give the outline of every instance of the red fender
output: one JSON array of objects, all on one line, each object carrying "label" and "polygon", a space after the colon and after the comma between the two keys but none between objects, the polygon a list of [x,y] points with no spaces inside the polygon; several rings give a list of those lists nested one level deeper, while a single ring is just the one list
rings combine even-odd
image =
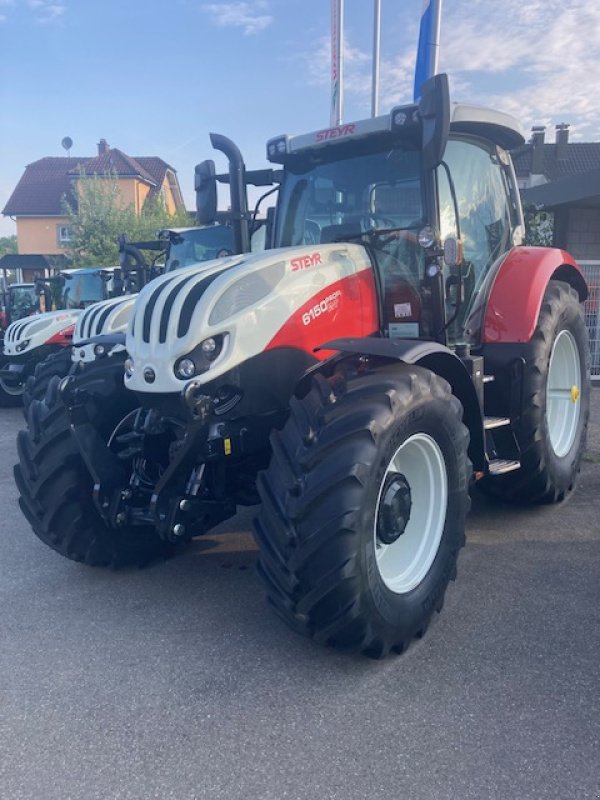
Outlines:
[{"label": "red fender", "polygon": [[486,308],[482,331],[482,343],[504,343],[529,342],[537,324],[543,296],[549,282],[553,278],[566,281],[578,291],[581,302],[586,299],[588,292],[586,283],[579,267],[571,255],[565,251],[556,248],[534,247],[515,247],[507,255],[500,267],[493,283]]}]

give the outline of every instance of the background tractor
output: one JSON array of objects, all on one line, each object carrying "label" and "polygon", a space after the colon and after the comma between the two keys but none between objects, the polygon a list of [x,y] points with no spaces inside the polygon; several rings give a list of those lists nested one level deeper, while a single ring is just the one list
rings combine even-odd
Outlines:
[{"label": "background tractor", "polygon": [[[59,310],[39,314],[27,325],[11,326],[4,348],[3,370],[0,374],[0,405],[17,405],[22,401],[26,411],[32,399],[42,399],[52,376],[64,377],[69,371],[73,362],[94,360],[93,343],[86,345],[82,341],[104,333],[112,334],[124,333],[135,294],[148,282],[164,272],[230,254],[234,246],[232,229],[226,225],[216,224],[211,226],[160,230],[158,240],[130,243],[122,236],[119,246],[121,263],[119,269],[101,271],[101,281],[110,275],[110,286],[103,299],[90,290],[83,300],[75,301],[73,289],[86,292],[78,271],[61,273],[66,288],[59,293]],[[51,278],[43,287],[49,297],[56,280]],[[116,344],[109,352],[125,350]],[[143,253],[154,254],[151,259]],[[76,350],[72,357],[72,344]]]},{"label": "background tractor", "polygon": [[3,284],[0,294],[0,343],[3,338],[5,330],[11,322],[16,321],[32,314],[39,312],[39,308],[38,297],[36,293],[36,285],[33,283],[15,284],[4,284],[4,279],[0,279]]},{"label": "background tractor", "polygon": [[[47,404],[36,404],[28,432],[19,433],[16,478],[22,508],[38,537],[64,556],[93,565],[143,564],[234,515],[238,506],[261,502],[255,525],[260,570],[271,605],[290,626],[320,642],[381,657],[423,635],[435,611],[440,611],[462,547],[470,488],[475,479],[501,498],[525,502],[556,502],[573,490],[584,447],[589,405],[589,354],[581,307],[588,291],[575,261],[562,250],[522,247],[522,212],[509,150],[524,141],[517,120],[501,112],[449,102],[447,77],[439,74],[424,84],[419,103],[394,108],[389,114],[303,135],[272,138],[266,149],[280,187],[268,251],[226,258],[166,275],[146,286],[135,300],[127,333],[125,373],[108,365],[67,378]],[[215,192],[214,164],[206,161],[198,170],[199,205],[209,219]],[[232,159],[231,174],[238,173],[243,186],[243,163]]]},{"label": "background tractor", "polygon": [[[52,354],[61,352],[70,345],[75,322],[82,309],[110,295],[113,275],[112,269],[85,268],[64,271],[50,278],[38,279],[34,285],[35,302],[27,307],[33,310],[7,325],[3,341],[3,351],[0,357],[0,406],[20,405],[28,376],[32,374],[36,365]],[[26,294],[27,300],[31,299],[30,289]]]}]

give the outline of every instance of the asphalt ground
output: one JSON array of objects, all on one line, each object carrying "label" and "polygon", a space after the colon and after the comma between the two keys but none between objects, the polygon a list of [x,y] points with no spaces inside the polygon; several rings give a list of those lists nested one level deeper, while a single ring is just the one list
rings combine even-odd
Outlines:
[{"label": "asphalt ground", "polygon": [[255,569],[256,552],[249,534],[251,510],[220,527],[217,534],[195,541],[183,556],[141,571],[115,572],[86,568],[61,558],[37,540],[19,511],[12,477],[15,432],[22,425],[21,410],[0,410],[0,800],[221,799],[364,800],[368,799],[583,800],[600,796],[600,389],[595,389],[588,450],[576,494],[562,506],[527,509],[495,505],[478,496],[468,523],[468,542],[460,557],[458,581],[448,590],[445,607],[423,640],[413,644],[405,655],[378,662],[321,648],[289,631],[267,608]]}]

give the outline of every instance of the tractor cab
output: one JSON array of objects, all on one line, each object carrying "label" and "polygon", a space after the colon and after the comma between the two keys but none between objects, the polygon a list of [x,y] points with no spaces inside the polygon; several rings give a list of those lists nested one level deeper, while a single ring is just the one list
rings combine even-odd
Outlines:
[{"label": "tractor cab", "polygon": [[35,311],[41,313],[58,310],[81,310],[112,295],[114,269],[93,268],[68,269],[48,278],[37,278],[32,287]]},{"label": "tractor cab", "polygon": [[188,228],[176,228],[159,231],[159,237],[167,241],[168,247],[165,270],[167,272],[225,256],[232,255],[234,251],[233,234],[230,226],[216,224],[211,226]]},{"label": "tractor cab", "polygon": [[35,290],[35,284],[31,283],[13,284],[7,287],[6,294],[5,309],[7,326],[12,321],[18,320],[37,312],[38,308]]},{"label": "tractor cab", "polygon": [[304,135],[278,137],[267,142],[267,158],[285,167],[274,226],[274,247],[292,247],[337,242],[354,242],[364,244],[376,269],[381,303],[381,336],[422,338],[452,345],[464,341],[464,325],[487,276],[500,256],[522,241],[524,228],[518,190],[508,150],[524,141],[518,121],[506,114],[471,106],[449,103],[446,76],[436,76],[419,105],[396,107],[389,114]]},{"label": "tractor cab", "polygon": [[113,270],[94,267],[71,270],[64,270],[57,276],[50,279],[51,290],[56,308],[68,310],[81,309],[105,299],[110,296]]}]

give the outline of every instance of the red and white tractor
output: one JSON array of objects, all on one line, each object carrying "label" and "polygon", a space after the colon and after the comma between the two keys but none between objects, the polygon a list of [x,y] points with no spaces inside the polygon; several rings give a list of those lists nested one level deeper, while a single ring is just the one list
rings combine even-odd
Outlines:
[{"label": "red and white tractor", "polygon": [[[309,134],[272,139],[266,149],[280,187],[269,251],[214,261],[160,277],[137,296],[127,332],[125,373],[111,365],[64,379],[52,400],[30,415],[30,431],[19,434],[19,463],[15,471],[22,509],[39,537],[64,556],[93,565],[141,564],[167,553],[234,514],[238,506],[261,502],[255,525],[260,570],[271,605],[289,625],[323,643],[380,657],[422,635],[454,578],[474,481],[500,497],[521,502],[557,502],[573,491],[584,447],[589,407],[589,353],[581,307],[588,289],[573,257],[561,250],[522,247],[523,216],[509,150],[524,141],[518,122],[504,113],[449,101],[446,75],[437,75],[424,86],[420,103],[393,108],[389,114]],[[200,203],[210,207],[214,170],[208,163],[199,180]]]}]

